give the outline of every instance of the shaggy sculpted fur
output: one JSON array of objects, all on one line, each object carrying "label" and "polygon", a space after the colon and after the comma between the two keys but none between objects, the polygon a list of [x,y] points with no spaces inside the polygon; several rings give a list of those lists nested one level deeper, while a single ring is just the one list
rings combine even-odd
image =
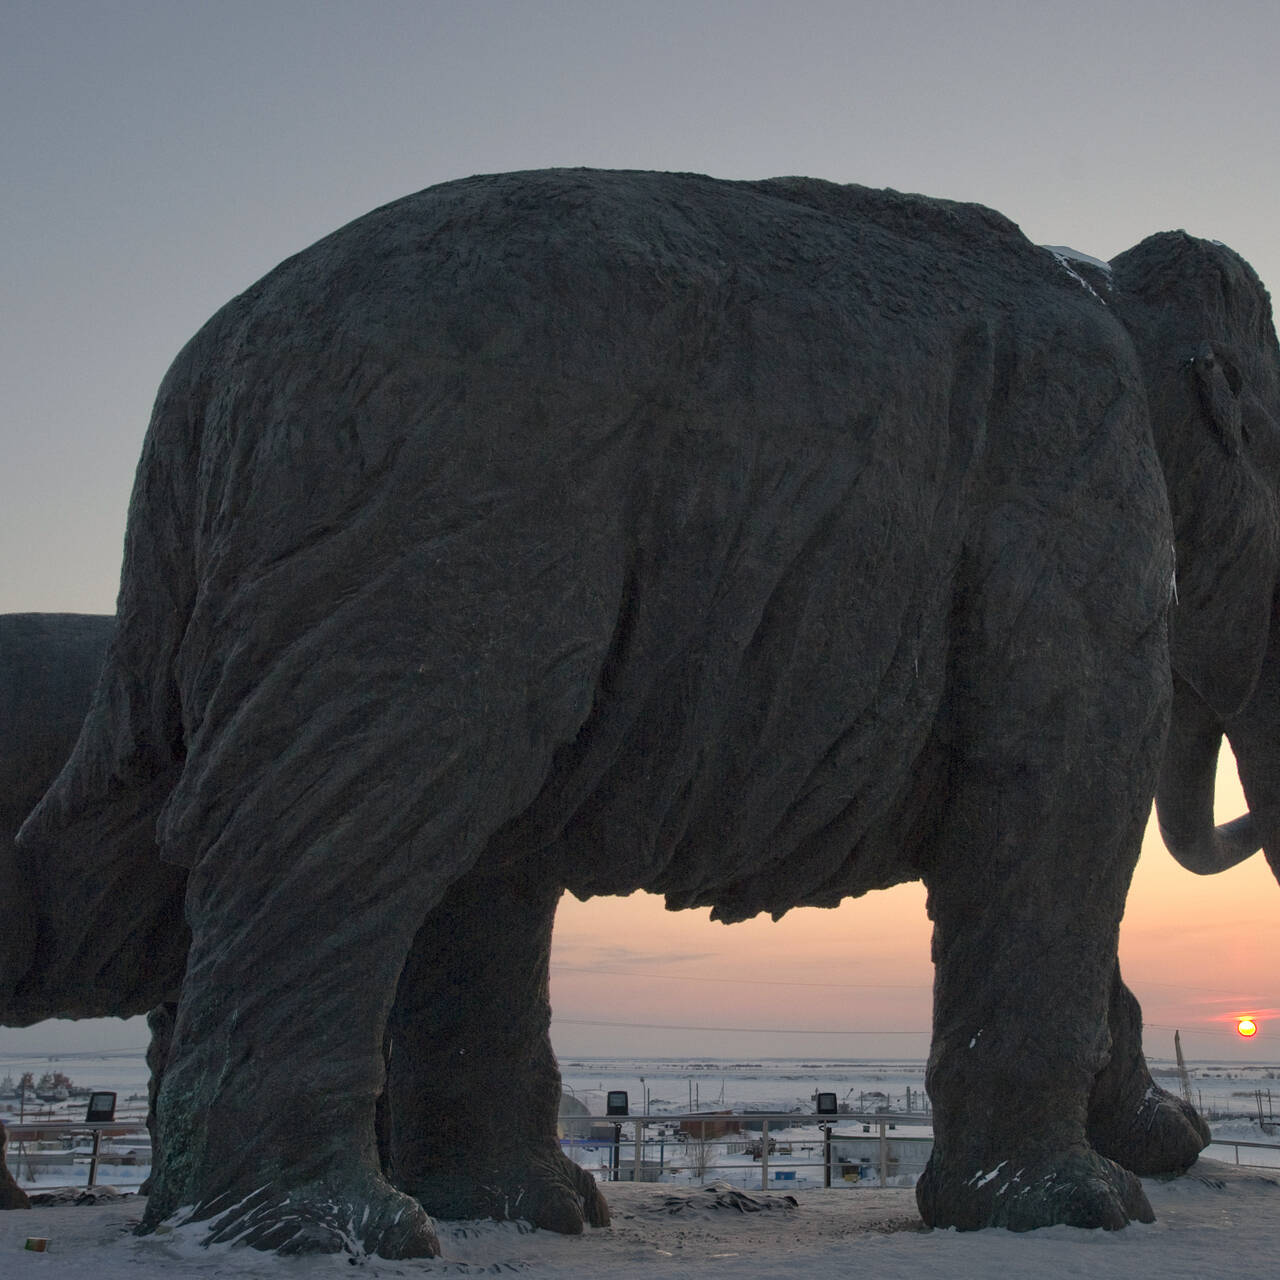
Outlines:
[{"label": "shaggy sculpted fur", "polygon": [[[1116,263],[1114,283],[1036,247],[990,209],[799,179],[736,183],[680,175],[568,171],[475,178],[431,189],[377,210],[292,258],[216,315],[179,356],[160,391],[131,508],[115,643],[75,756],[20,837],[34,858],[151,812],[164,862],[185,870],[191,946],[158,1108],[165,1140],[145,1227],[186,1207],[211,1233],[289,1252],[354,1247],[404,1257],[437,1250],[427,1210],[520,1212],[563,1230],[603,1220],[602,1202],[555,1150],[545,1122],[556,1079],[547,1041],[546,956],[556,896],[652,890],[734,921],[921,877],[928,886],[937,974],[930,1073],[937,1143],[917,1195],[927,1222],[960,1226],[1119,1225],[1151,1215],[1138,1180],[1105,1155],[1144,1146],[1128,1083],[1102,1083],[1112,1045],[1116,934],[1170,719],[1172,669],[1214,716],[1235,716],[1261,685],[1277,571],[1274,478],[1240,425],[1274,429],[1280,368],[1265,292],[1231,251],[1181,235],[1153,238]],[[448,1127],[458,1096],[480,1097],[494,1071],[522,1100],[509,1125],[483,1116],[467,1141]],[[39,1016],[55,998],[41,941],[10,1002],[16,1016]],[[1189,1161],[1203,1133],[1174,1105],[1160,1108],[1161,1146]],[[387,1170],[379,1163],[374,1111],[386,1080],[393,1103]],[[1090,1097],[1113,1113],[1091,1125]]]}]

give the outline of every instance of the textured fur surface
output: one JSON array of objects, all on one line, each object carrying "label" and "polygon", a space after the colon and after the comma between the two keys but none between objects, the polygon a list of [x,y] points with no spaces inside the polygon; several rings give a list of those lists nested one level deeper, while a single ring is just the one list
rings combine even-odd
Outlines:
[{"label": "textured fur surface", "polygon": [[[354,1222],[366,1248],[405,1257],[437,1248],[412,1191],[464,1166],[485,1205],[537,1204],[561,1230],[599,1218],[580,1186],[535,1144],[515,1169],[490,1148],[445,1158],[390,1135],[391,1167],[381,1169],[374,1134],[388,1023],[432,1070],[390,1073],[425,1128],[443,1122],[446,1100],[485,1071],[465,1047],[505,1019],[499,1055],[524,1113],[541,1115],[550,1095],[545,958],[556,895],[652,890],[733,921],[921,877],[928,884],[937,975],[930,1075],[938,1138],[919,1200],[931,1223],[1117,1226],[1150,1212],[1137,1180],[1088,1144],[1089,1097],[1108,1062],[1117,929],[1167,730],[1171,675],[1167,617],[1175,572],[1234,592],[1191,591],[1175,629],[1174,664],[1221,715],[1249,697],[1265,652],[1276,573],[1273,482],[1244,451],[1197,439],[1195,501],[1244,526],[1223,543],[1201,538],[1161,467],[1178,432],[1211,432],[1214,401],[1185,378],[1189,355],[1130,332],[1143,316],[1181,309],[1198,341],[1245,342],[1265,400],[1276,355],[1265,292],[1231,252],[1183,236],[1170,300],[1108,296],[989,209],[797,178],[735,184],[689,175],[555,171],[464,179],[380,208],[287,261],[216,315],[179,356],[160,391],[131,508],[116,640],[75,756],[21,837],[34,856],[97,826],[154,817],[162,859],[186,880],[191,948],[159,1105],[164,1142],[147,1224],[188,1205],[220,1237],[291,1251],[342,1248]],[[1230,271],[1258,294],[1267,330],[1243,332],[1178,281]],[[1220,683],[1205,638],[1229,631],[1257,663]],[[13,996],[32,1015],[51,995],[38,964]],[[504,958],[525,976],[509,997],[465,975],[502,973]],[[1190,1126],[1174,1144],[1184,1164],[1200,1139]],[[1224,546],[1252,551],[1245,567],[1223,563]]]}]

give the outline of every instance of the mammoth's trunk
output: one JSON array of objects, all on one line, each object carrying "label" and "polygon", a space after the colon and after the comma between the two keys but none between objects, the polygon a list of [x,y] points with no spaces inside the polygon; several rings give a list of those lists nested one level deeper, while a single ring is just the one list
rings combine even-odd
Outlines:
[{"label": "mammoth's trunk", "polygon": [[1261,844],[1273,872],[1280,879],[1280,609],[1271,624],[1271,642],[1252,696],[1244,707],[1225,722],[1225,731],[1235,756],[1252,823],[1250,839]]},{"label": "mammoth's trunk", "polygon": [[1161,833],[1167,847],[1179,863],[1196,874],[1212,874],[1225,870],[1252,855],[1263,844],[1259,826],[1252,812],[1220,826],[1214,823],[1215,782],[1219,751],[1224,729],[1207,705],[1183,682],[1176,677],[1173,716],[1157,788],[1156,807]]}]

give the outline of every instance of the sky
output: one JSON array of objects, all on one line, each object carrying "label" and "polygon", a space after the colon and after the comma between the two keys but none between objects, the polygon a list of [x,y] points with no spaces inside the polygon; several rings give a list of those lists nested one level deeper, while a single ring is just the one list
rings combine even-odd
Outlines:
[{"label": "sky", "polygon": [[[987,203],[1015,219],[1031,239],[1109,258],[1154,231],[1181,227],[1237,248],[1272,289],[1280,287],[1277,57],[1280,9],[1272,0],[1082,0],[1069,6],[1037,0],[788,0],[642,0],[417,0],[202,0],[0,0],[0,459],[0,611],[112,611],[128,496],[152,398],[170,360],[209,314],[284,258],[361,213],[413,190],[474,173],[556,166],[685,170],[743,179],[794,173]],[[932,982],[922,888],[911,884],[827,911],[796,911],[779,924],[710,925],[704,911],[670,915],[645,896],[563,905],[556,932],[553,1039],[562,1053],[924,1056]],[[1209,882],[1180,871],[1149,835],[1122,934],[1122,962],[1148,1013],[1148,1051],[1168,1056],[1176,1026],[1190,1056],[1280,1061],[1280,996],[1275,979],[1280,890],[1258,859]],[[0,1046],[142,1044],[137,1022],[0,1030]],[[1263,1031],[1252,1044],[1234,1038],[1228,1018],[1262,1010]]]}]

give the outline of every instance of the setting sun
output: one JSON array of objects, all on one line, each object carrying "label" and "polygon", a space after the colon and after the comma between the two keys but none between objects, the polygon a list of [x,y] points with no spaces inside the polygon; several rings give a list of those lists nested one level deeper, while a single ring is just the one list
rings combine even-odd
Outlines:
[{"label": "setting sun", "polygon": [[1258,1029],[1256,1022],[1251,1018],[1246,1017],[1238,1020],[1237,1025],[1237,1032],[1243,1037],[1252,1037],[1257,1033]]}]

